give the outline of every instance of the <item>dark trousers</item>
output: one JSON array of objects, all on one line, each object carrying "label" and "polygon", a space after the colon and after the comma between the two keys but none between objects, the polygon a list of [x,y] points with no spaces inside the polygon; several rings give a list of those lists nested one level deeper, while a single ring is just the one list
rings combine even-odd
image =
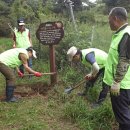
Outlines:
[{"label": "dark trousers", "polygon": [[102,85],[102,89],[99,95],[98,102],[98,103],[102,103],[102,101],[104,101],[107,96],[108,91],[109,93],[110,87],[111,86],[109,86],[105,83],[103,81]]},{"label": "dark trousers", "polygon": [[98,78],[101,74],[104,76],[104,72],[105,68],[101,68],[103,69],[100,69],[95,78],[92,79],[86,82],[86,88],[87,86],[90,87],[88,86],[93,87],[94,84]]},{"label": "dark trousers", "polygon": [[4,64],[0,62],[0,71],[4,76],[6,80],[6,94],[5,92],[6,96],[5,102],[6,101],[8,102],[15,101],[13,98],[14,91],[15,85],[15,76],[12,69],[11,69],[7,66]]},{"label": "dark trousers", "polygon": [[4,76],[6,80],[6,86],[15,86],[15,76],[13,70],[4,64],[0,62],[0,71]]},{"label": "dark trousers", "polygon": [[94,84],[100,75],[102,74],[102,89],[99,95],[99,97],[97,103],[102,103],[100,102],[104,101],[107,96],[108,91],[109,93],[109,89],[110,87],[108,85],[103,82],[103,80],[104,72],[105,68],[101,68],[103,69],[100,69],[95,78],[86,82],[86,89],[90,89],[89,88],[94,86]]},{"label": "dark trousers", "polygon": [[110,95],[111,97],[112,108],[116,119],[119,124],[119,130],[130,130],[130,89],[122,89],[120,90],[120,94],[121,95],[117,96]]}]

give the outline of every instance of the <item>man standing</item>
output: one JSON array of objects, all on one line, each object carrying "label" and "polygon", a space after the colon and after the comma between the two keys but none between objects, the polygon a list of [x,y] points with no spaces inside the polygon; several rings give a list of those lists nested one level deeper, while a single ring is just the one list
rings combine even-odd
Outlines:
[{"label": "man standing", "polygon": [[112,9],[109,14],[109,24],[112,31],[115,31],[114,35],[113,33],[111,44],[110,47],[106,64],[105,68],[105,72],[103,81],[107,83],[111,87],[110,91],[111,91],[110,97],[111,95],[111,101],[114,114],[116,119],[119,124],[119,130],[130,130],[130,66],[129,68],[130,62],[130,26],[128,26],[127,19],[127,12],[125,8],[121,7],[116,7]]},{"label": "man standing", "polygon": [[[107,57],[107,53],[99,49],[93,48],[86,49],[80,50],[73,46],[73,47],[70,48],[67,53],[69,60],[70,61],[78,62],[82,62],[83,64],[87,66],[91,66],[92,68],[90,73],[85,76],[86,80],[87,80],[86,85],[86,90],[82,93],[78,93],[78,95],[83,96],[85,96],[87,92],[90,87],[94,87],[93,86],[97,79],[101,74],[104,74],[105,65]],[[95,105],[97,106],[98,105],[102,103],[105,99],[109,90],[109,86],[108,88],[107,85],[104,85],[106,83],[103,83],[103,86],[102,91],[100,93],[98,100]]]},{"label": "man standing", "polygon": [[[27,49],[28,47],[32,47],[32,43],[30,35],[30,33],[29,29],[25,28],[25,23],[23,18],[19,18],[17,21],[18,27],[19,28],[14,30],[13,41],[14,41],[13,48],[23,48]],[[32,59],[31,57],[28,61],[29,68],[30,66],[32,69]],[[23,74],[24,72],[24,68],[22,64],[20,67],[20,70]]]},{"label": "man standing", "polygon": [[[31,48],[26,49],[20,48],[13,48],[15,49],[11,49],[4,52],[0,54],[0,72],[4,75],[6,82],[6,97],[5,101],[10,102],[15,102],[18,100],[14,97],[13,92],[14,94],[15,82],[15,76],[12,70],[12,68],[15,68],[22,64],[23,64],[24,68],[30,73],[34,74],[37,77],[41,77],[42,75],[42,74],[33,70],[28,66],[28,62],[27,62],[29,58],[33,57],[36,58],[36,52]],[[21,77],[25,76],[20,72],[18,68],[17,69],[18,75]]]}]

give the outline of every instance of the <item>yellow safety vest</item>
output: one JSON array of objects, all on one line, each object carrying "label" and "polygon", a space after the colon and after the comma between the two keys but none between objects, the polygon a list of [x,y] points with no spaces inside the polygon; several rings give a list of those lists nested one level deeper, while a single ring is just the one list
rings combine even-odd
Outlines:
[{"label": "yellow safety vest", "polygon": [[[114,34],[112,38],[112,40],[109,51],[107,60],[105,68],[105,72],[103,81],[107,84],[111,86],[113,82],[115,75],[118,62],[119,58],[118,50],[118,46],[124,34],[127,33],[130,35],[130,26],[127,26],[127,27],[119,32]],[[120,84],[120,88],[126,89],[130,89],[130,66],[125,76],[121,82]]]},{"label": "yellow safety vest", "polygon": [[15,49],[11,49],[4,52],[0,54],[0,62],[1,62],[6,65],[12,68],[14,68],[20,66],[22,63],[20,59],[19,61],[19,57],[18,59],[20,53],[26,54],[28,59],[29,59],[28,53],[26,49],[20,48],[13,48]]},{"label": "yellow safety vest", "polygon": [[29,39],[29,35],[28,37],[29,33],[29,30],[25,28],[25,32],[24,30],[22,33],[16,29],[14,33],[15,33],[16,39],[16,47],[19,48],[25,48],[26,49],[31,46],[30,40]]}]

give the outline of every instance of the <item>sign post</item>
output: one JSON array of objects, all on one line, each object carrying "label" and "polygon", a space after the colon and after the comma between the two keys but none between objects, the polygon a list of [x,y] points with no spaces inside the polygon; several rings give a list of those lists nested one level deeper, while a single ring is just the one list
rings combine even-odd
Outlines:
[{"label": "sign post", "polygon": [[51,75],[51,84],[53,84],[57,82],[57,73],[55,59],[55,47],[54,45],[58,44],[63,37],[64,35],[63,25],[61,21],[57,21],[55,22],[48,22],[40,24],[39,27],[36,32],[36,37],[38,38],[39,42],[43,44],[44,45],[49,45],[49,49],[50,65],[50,72],[54,72],[54,75]]},{"label": "sign post", "polygon": [[[55,59],[55,49],[53,45],[49,45],[50,50],[49,48],[50,52],[50,72],[56,72],[56,68]],[[57,81],[57,74],[56,76],[57,72],[55,75],[51,75],[51,84],[58,82]]]}]

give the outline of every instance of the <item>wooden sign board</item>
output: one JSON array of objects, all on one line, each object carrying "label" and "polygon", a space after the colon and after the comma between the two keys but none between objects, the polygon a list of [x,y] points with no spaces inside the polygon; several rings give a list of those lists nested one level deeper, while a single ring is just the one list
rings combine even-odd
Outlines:
[{"label": "wooden sign board", "polygon": [[39,27],[36,32],[36,37],[38,38],[39,42],[45,45],[54,45],[58,44],[61,39],[63,38],[64,34],[63,23],[61,21],[57,21],[55,22],[51,22],[41,23],[39,26]]}]

